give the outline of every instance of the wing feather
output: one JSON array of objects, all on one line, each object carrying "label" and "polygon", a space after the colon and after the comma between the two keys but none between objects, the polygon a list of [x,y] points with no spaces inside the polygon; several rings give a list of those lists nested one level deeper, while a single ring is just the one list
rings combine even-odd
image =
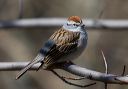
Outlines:
[{"label": "wing feather", "polygon": [[44,62],[43,67],[43,69],[46,69],[50,66],[55,63],[62,57],[70,53],[76,49],[77,49],[79,37],[80,37],[80,33],[78,32],[74,32],[68,31],[64,29],[61,29],[57,31],[50,37],[50,40],[54,41],[54,42],[56,45],[49,50],[49,54],[48,52],[43,61]]}]

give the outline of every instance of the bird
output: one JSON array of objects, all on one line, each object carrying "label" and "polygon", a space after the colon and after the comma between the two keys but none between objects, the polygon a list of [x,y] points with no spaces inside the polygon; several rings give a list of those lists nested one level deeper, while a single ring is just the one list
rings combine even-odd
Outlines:
[{"label": "bird", "polygon": [[48,70],[51,66],[56,65],[56,63],[66,62],[67,61],[71,61],[79,57],[82,53],[86,47],[88,38],[85,25],[84,24],[82,20],[79,16],[70,16],[67,20],[67,22],[63,24],[63,26],[59,29],[53,33],[49,39],[45,42],[43,46],[39,51],[37,55],[34,59],[35,60],[30,61],[30,63],[29,63],[17,74],[16,79],[18,79],[30,69],[33,65],[37,63],[41,63],[41,64],[38,69],[43,68],[41,69]]}]

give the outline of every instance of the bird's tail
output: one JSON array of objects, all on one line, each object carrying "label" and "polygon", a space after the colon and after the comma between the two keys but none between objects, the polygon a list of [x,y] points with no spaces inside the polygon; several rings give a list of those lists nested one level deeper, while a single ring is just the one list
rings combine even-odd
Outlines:
[{"label": "bird's tail", "polygon": [[24,68],[17,74],[16,79],[19,79],[22,75],[26,73],[28,69],[29,69],[35,64],[42,61],[44,59],[43,55],[39,54],[38,54],[34,60],[33,60]]}]

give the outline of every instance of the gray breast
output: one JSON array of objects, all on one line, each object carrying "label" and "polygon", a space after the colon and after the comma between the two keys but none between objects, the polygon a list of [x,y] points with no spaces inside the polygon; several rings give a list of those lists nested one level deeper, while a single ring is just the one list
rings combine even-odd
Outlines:
[{"label": "gray breast", "polygon": [[84,48],[82,49],[86,48],[88,37],[87,36],[87,32],[83,32],[83,30],[80,34],[80,38],[78,44],[79,42],[78,47],[80,48]]}]

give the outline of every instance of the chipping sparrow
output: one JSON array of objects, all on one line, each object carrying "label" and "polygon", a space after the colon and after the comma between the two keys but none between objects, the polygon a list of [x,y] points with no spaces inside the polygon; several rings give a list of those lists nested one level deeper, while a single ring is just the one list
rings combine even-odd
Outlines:
[{"label": "chipping sparrow", "polygon": [[41,63],[41,67],[44,69],[48,69],[48,68],[56,63],[67,61],[75,59],[82,53],[86,46],[87,42],[87,33],[85,27],[85,26],[82,22],[81,18],[77,16],[72,16],[68,18],[67,23],[64,24],[62,28],[61,28],[52,35],[40,50],[38,54],[35,59],[30,62],[27,66],[20,71],[16,77],[16,79],[20,78],[25,72],[35,64],[37,63]]}]

